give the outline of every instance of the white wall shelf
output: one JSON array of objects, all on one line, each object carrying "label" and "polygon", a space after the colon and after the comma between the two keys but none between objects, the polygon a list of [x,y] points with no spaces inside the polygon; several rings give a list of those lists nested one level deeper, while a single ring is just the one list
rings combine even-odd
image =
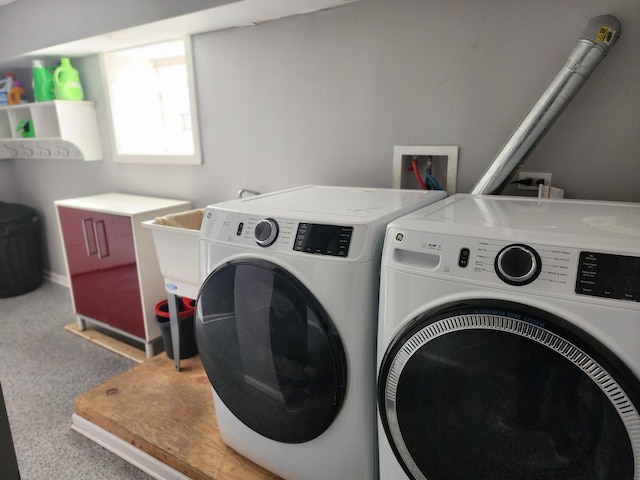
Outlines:
[{"label": "white wall shelf", "polygon": [[[40,102],[0,107],[0,158],[23,158],[66,159],[90,161],[102,160],[102,149],[95,106],[95,102],[54,100],[46,102]],[[28,120],[35,133],[34,137],[24,137],[18,126]]]}]

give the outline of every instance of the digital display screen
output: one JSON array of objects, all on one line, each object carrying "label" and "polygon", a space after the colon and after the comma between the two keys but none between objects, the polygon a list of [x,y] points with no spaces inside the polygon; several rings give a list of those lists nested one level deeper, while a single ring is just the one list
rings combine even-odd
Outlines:
[{"label": "digital display screen", "polygon": [[353,227],[306,223],[300,223],[298,228],[294,245],[294,250],[308,253],[346,257],[348,254],[350,243],[353,231]]},{"label": "digital display screen", "polygon": [[635,301],[640,301],[640,257],[589,252],[581,252],[576,283],[576,293],[601,297]]}]

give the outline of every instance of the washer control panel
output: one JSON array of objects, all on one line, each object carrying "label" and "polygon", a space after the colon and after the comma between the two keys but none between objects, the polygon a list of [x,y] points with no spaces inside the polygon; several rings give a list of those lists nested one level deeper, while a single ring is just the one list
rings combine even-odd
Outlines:
[{"label": "washer control panel", "polygon": [[576,293],[585,295],[640,302],[640,257],[582,251],[579,258],[578,271],[575,289]]},{"label": "washer control panel", "polygon": [[464,282],[571,298],[581,295],[629,301],[640,302],[640,256],[635,256],[589,251],[581,248],[502,240],[449,235],[429,232],[422,232],[392,227],[387,233],[383,266],[411,271],[417,274]]},{"label": "washer control panel", "polygon": [[565,290],[569,293],[574,281],[572,272],[576,269],[578,253],[575,249],[525,243],[509,243],[504,241],[466,237],[457,239],[457,255],[462,255],[464,251],[468,250],[468,266],[463,268],[458,265],[453,274],[454,278],[492,284],[509,285],[520,288],[528,288],[548,292]]}]

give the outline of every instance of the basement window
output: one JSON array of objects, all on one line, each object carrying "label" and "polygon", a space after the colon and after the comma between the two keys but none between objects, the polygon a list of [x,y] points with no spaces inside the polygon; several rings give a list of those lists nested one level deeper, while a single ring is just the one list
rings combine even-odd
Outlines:
[{"label": "basement window", "polygon": [[181,39],[116,51],[103,54],[101,63],[107,91],[113,150],[115,162],[132,163],[186,164],[202,164],[201,158],[190,39]]}]

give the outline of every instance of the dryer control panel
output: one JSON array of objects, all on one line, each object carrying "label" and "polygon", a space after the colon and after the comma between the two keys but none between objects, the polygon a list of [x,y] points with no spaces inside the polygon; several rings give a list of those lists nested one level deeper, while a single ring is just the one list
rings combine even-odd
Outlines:
[{"label": "dryer control panel", "polygon": [[348,255],[353,230],[353,226],[342,226],[300,222],[298,227],[294,245],[294,250],[303,252],[345,257]]},{"label": "dryer control panel", "polygon": [[372,255],[377,245],[367,241],[368,229],[367,225],[351,224],[344,225],[315,222],[277,216],[247,214],[207,209],[201,230],[201,238],[211,242],[229,244],[247,247],[254,247],[262,251],[273,253],[284,253],[294,255],[306,255],[310,254],[354,260],[366,258]]}]

